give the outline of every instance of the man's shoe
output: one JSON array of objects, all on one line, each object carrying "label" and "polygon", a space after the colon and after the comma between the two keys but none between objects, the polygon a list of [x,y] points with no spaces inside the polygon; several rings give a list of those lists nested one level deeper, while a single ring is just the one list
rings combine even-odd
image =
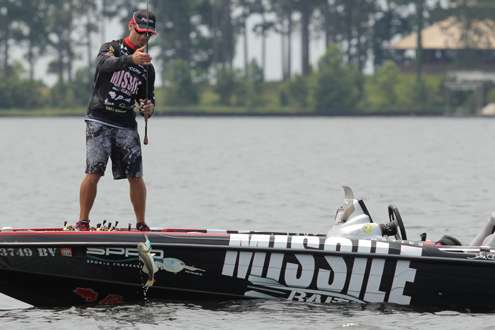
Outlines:
[{"label": "man's shoe", "polygon": [[89,220],[79,220],[75,225],[75,229],[79,231],[90,231]]},{"label": "man's shoe", "polygon": [[147,225],[146,223],[142,222],[136,224],[136,227],[138,231],[150,231],[150,229]]}]

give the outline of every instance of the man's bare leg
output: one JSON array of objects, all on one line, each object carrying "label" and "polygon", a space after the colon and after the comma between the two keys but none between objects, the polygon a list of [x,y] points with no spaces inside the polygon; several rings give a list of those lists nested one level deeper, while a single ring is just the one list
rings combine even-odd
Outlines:
[{"label": "man's bare leg", "polygon": [[132,177],[128,178],[130,186],[130,196],[131,202],[133,206],[136,217],[137,223],[145,223],[146,194],[146,187],[144,181],[141,177]]},{"label": "man's bare leg", "polygon": [[80,213],[79,220],[89,220],[89,215],[95,199],[97,192],[97,186],[98,182],[102,175],[94,174],[86,174],[86,175],[81,183],[80,188]]}]

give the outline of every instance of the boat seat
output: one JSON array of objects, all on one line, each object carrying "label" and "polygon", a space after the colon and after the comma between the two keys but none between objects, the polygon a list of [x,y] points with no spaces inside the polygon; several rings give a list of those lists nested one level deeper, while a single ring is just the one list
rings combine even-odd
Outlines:
[{"label": "boat seat", "polygon": [[481,245],[482,246],[484,246],[495,247],[495,234],[490,234],[484,239]]},{"label": "boat seat", "polygon": [[493,235],[495,231],[495,212],[493,212],[488,220],[487,224],[485,226],[473,240],[470,245],[473,246],[480,246],[485,245],[484,241],[489,238],[487,237]]}]

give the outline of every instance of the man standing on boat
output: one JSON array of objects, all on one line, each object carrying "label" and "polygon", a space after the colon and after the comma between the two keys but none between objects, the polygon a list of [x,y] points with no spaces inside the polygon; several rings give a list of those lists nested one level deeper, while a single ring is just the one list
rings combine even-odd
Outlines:
[{"label": "man standing on boat", "polygon": [[136,217],[136,229],[144,231],[150,230],[145,222],[146,188],[143,178],[141,147],[135,117],[135,108],[139,110],[146,120],[151,116],[154,110],[154,88],[155,72],[151,62],[152,58],[147,52],[147,46],[149,38],[156,33],[155,28],[156,19],[154,14],[147,10],[139,10],[134,12],[128,24],[129,34],[126,38],[105,43],[101,47],[96,60],[96,71],[93,86],[93,91],[86,118],[86,174],[80,186],[80,213],[79,220],[76,224],[76,230],[90,230],[89,215],[96,196],[98,180],[104,175],[108,159],[111,158],[113,175],[115,180],[127,178],[130,186],[130,197]]}]

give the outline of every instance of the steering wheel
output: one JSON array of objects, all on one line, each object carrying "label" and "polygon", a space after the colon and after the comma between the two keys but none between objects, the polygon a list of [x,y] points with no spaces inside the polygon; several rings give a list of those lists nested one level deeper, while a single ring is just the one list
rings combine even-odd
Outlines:
[{"label": "steering wheel", "polygon": [[389,217],[390,222],[394,222],[398,225],[400,232],[400,236],[398,232],[396,235],[396,239],[405,240],[407,240],[407,237],[406,232],[402,218],[399,212],[398,208],[393,205],[389,205],[388,207],[388,211]]}]

